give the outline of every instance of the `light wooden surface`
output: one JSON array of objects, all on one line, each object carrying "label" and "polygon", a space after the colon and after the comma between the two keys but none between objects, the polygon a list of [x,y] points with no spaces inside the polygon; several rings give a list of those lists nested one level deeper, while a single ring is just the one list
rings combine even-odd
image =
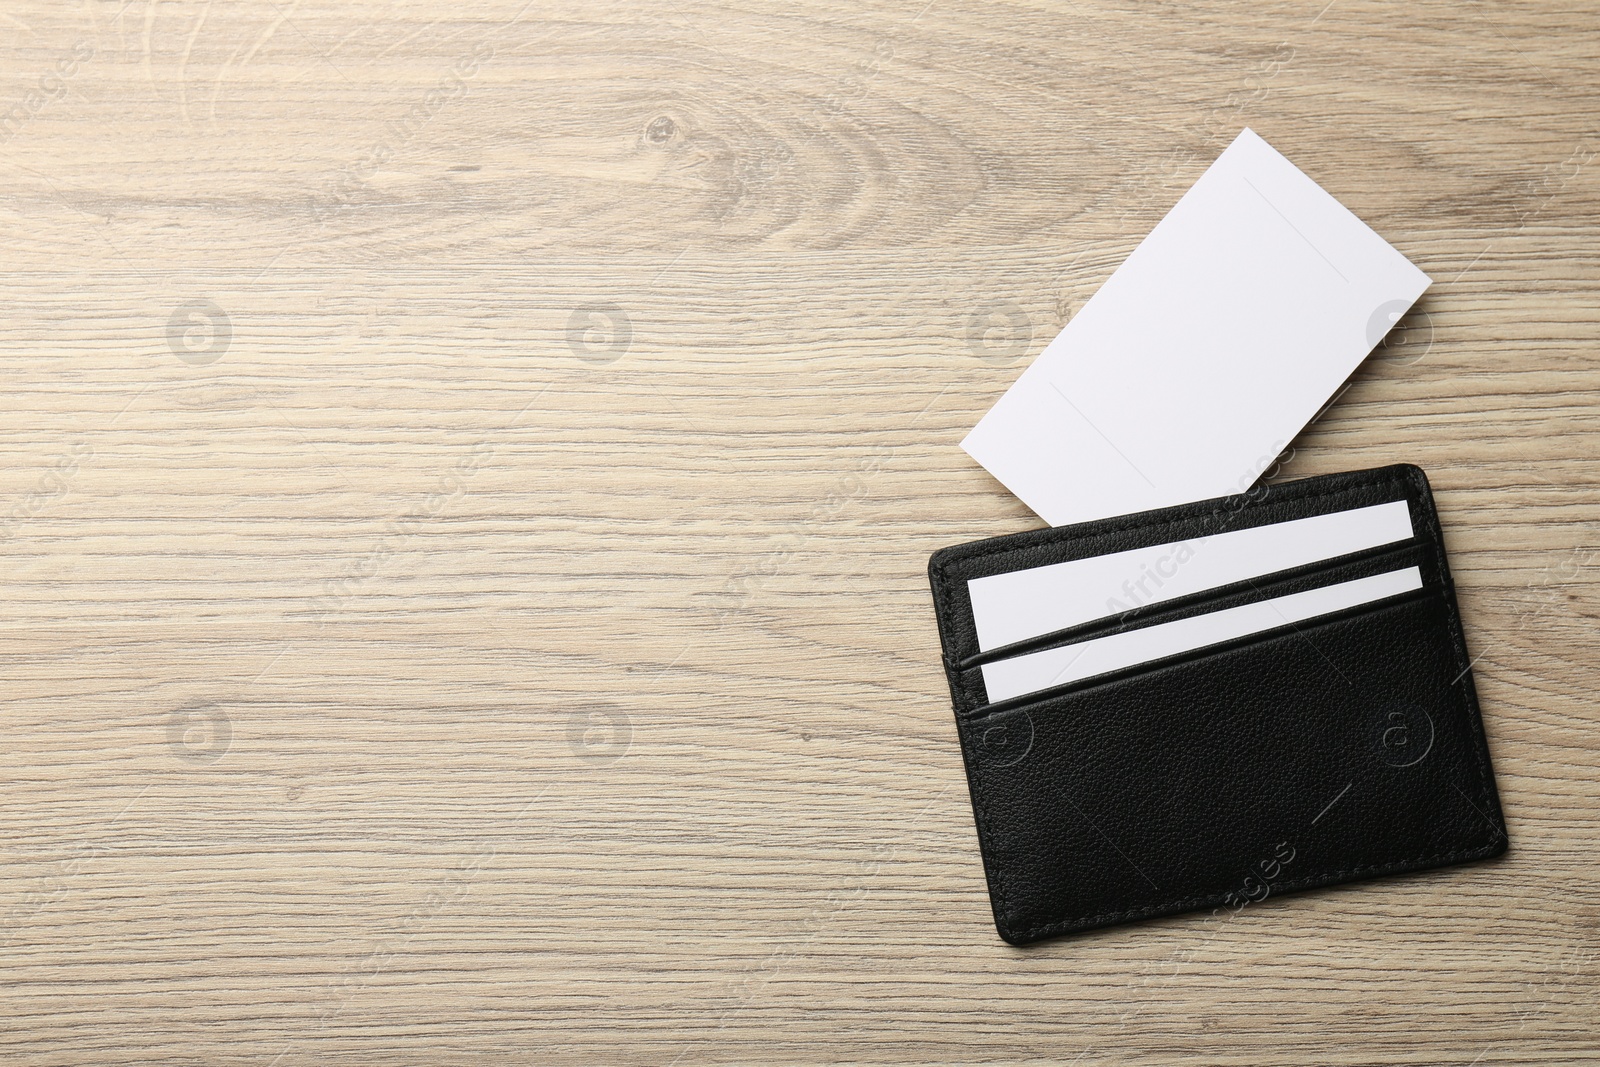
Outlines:
[{"label": "light wooden surface", "polygon": [[[4,10],[0,173],[4,623],[0,1057],[6,1064],[474,1064],[1571,1063],[1600,1058],[1600,724],[1593,667],[1600,600],[1600,256],[1600,21],[1587,5],[1346,2],[1205,5],[1015,2],[685,4],[30,0]],[[1436,278],[1419,311],[1294,448],[1284,478],[1412,460],[1431,471],[1444,517],[1513,845],[1504,861],[1268,901],[1226,922],[1192,914],[1013,950],[992,929],[924,579],[931,550],[1039,522],[958,449],[958,439],[1244,124],[1256,129]]]}]

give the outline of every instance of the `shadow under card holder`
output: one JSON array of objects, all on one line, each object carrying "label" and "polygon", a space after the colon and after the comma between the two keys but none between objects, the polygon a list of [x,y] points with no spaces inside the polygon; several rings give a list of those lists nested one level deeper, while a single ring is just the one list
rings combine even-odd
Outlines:
[{"label": "shadow under card holder", "polygon": [[1278,893],[1467,861],[1502,853],[1507,840],[1432,494],[1419,467],[1401,465],[1261,487],[1237,496],[974,542],[935,552],[928,570],[996,927],[1011,944],[1196,908],[1239,908]]}]

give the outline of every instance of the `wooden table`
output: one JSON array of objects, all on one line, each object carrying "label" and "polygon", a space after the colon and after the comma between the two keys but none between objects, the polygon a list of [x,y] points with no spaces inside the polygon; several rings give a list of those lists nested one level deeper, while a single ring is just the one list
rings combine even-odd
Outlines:
[{"label": "wooden table", "polygon": [[[1600,255],[1600,22],[1583,5],[1359,2],[1204,5],[1015,2],[684,4],[28,0],[4,12],[3,261],[4,864],[0,871],[0,1057],[6,1064],[1469,1064],[1565,1064],[1600,1056],[1600,719],[1593,668],[1600,601]],[[934,548],[1039,524],[956,443],[1242,126],[1251,125],[1429,273],[1435,287],[1282,464],[1283,478],[1411,460],[1431,472],[1448,536],[1513,847],[1501,861],[1267,901],[1224,923],[1191,914],[1013,950],[994,936],[923,571]]]}]

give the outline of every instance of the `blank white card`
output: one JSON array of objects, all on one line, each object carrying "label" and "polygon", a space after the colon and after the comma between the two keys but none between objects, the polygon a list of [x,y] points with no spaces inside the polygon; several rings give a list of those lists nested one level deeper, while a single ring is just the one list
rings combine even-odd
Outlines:
[{"label": "blank white card", "polygon": [[962,442],[962,448],[1051,525],[1061,525],[1227,495],[1248,489],[1431,282],[1426,275],[1261,138],[1246,128],[1069,322]]}]

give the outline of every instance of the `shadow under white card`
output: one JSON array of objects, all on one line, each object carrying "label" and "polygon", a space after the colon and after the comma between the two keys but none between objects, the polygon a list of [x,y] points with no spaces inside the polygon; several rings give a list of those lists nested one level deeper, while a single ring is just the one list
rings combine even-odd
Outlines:
[{"label": "shadow under white card", "polygon": [[1194,501],[1246,490],[1290,439],[1317,413],[1405,309],[1427,288],[1431,279],[1248,128],[1231,144],[966,437],[961,446],[1049,524],[1060,525]]}]

